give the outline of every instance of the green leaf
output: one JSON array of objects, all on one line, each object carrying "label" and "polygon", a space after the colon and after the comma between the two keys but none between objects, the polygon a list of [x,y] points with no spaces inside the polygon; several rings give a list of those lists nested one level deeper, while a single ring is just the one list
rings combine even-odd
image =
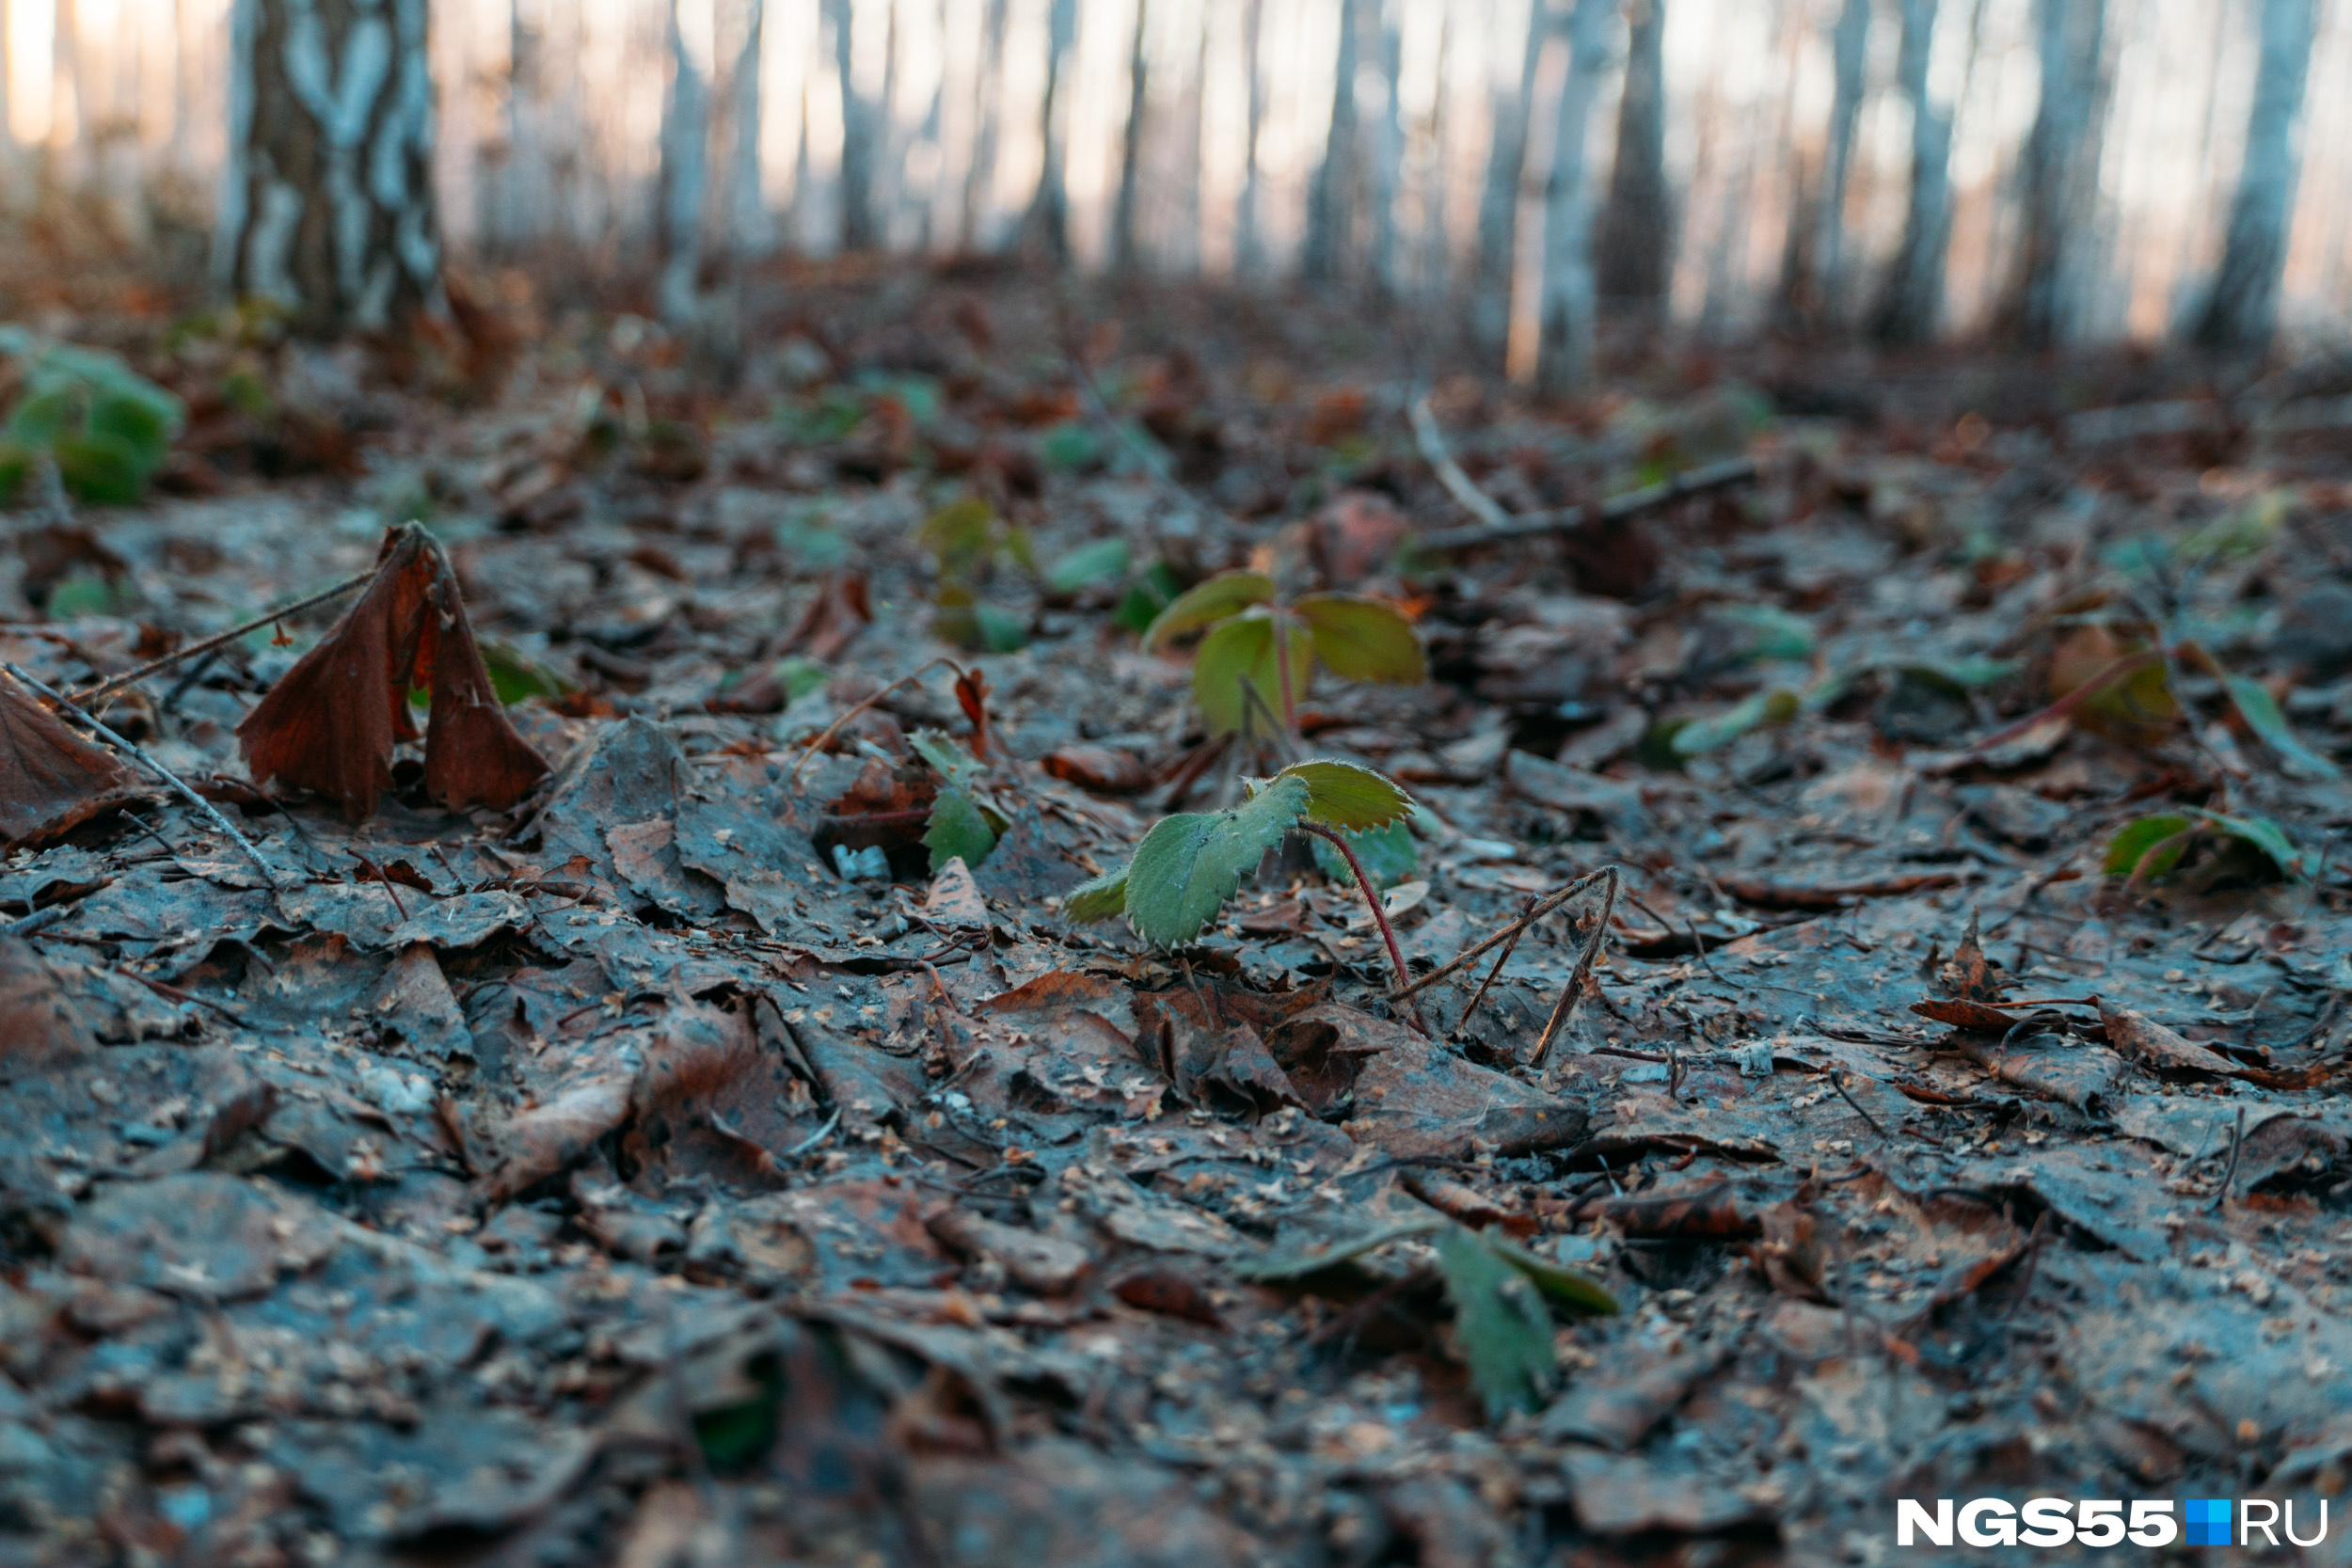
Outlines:
[{"label": "green leaf", "polygon": [[1472,1383],[1495,1419],[1512,1410],[1535,1410],[1549,1392],[1556,1366],[1550,1317],[1533,1282],[1480,1236],[1457,1225],[1439,1232],[1436,1244],[1439,1266],[1454,1310],[1456,1332]]},{"label": "green leaf", "polygon": [[1411,797],[1394,783],[1369,768],[1335,759],[1309,759],[1285,768],[1277,778],[1296,778],[1307,784],[1309,792],[1308,816],[1326,825],[1350,831],[1368,830],[1403,822],[1414,809]]},{"label": "green leaf", "polygon": [[512,705],[532,697],[558,697],[573,689],[572,685],[552,670],[502,641],[485,638],[479,641],[479,648],[497,696],[501,705]]},{"label": "green leaf", "polygon": [[1301,779],[1278,777],[1238,808],[1217,813],[1175,815],[1162,819],[1147,832],[1129,866],[1126,901],[1129,925],[1149,942],[1170,946],[1190,942],[1213,920],[1247,873],[1251,872],[1308,809],[1309,787]]},{"label": "green leaf", "polygon": [[993,504],[981,497],[967,496],[934,511],[918,531],[918,542],[937,558],[944,576],[961,577],[990,552],[998,514]]},{"label": "green leaf", "polygon": [[1125,912],[1128,867],[1120,866],[1080,884],[1064,896],[1062,910],[1066,918],[1075,923],[1094,923]]},{"label": "green leaf", "polygon": [[1087,425],[1073,421],[1057,425],[1045,433],[1039,445],[1039,459],[1049,468],[1061,472],[1078,472],[1098,466],[1103,459],[1102,442]]},{"label": "green leaf", "polygon": [[1112,619],[1116,625],[1139,636],[1146,632],[1156,618],[1182,592],[1182,584],[1165,562],[1156,562],[1130,585],[1113,612]]},{"label": "green leaf", "polygon": [[1433,1217],[1416,1219],[1390,1226],[1323,1246],[1271,1254],[1232,1269],[1241,1279],[1255,1283],[1278,1283],[1301,1279],[1343,1264],[1395,1242],[1432,1234],[1445,1227],[1447,1222]]},{"label": "green leaf", "polygon": [[2137,818],[2118,831],[2109,841],[2102,865],[2105,874],[2151,878],[2165,875],[2177,863],[2187,845],[2184,839],[2159,850],[2168,841],[2179,839],[2193,826],[2188,816],[2165,813]]},{"label": "green leaf", "polygon": [[961,858],[968,868],[979,865],[993,848],[998,836],[972,798],[961,790],[951,786],[938,792],[923,841],[930,854],[930,868],[935,876],[951,859]]},{"label": "green leaf", "polygon": [[77,499],[98,504],[128,505],[136,502],[143,494],[150,469],[135,448],[122,438],[109,435],[64,435],[56,441],[54,450],[59,477],[66,489]]},{"label": "green leaf", "polygon": [[1429,678],[1426,657],[1417,634],[1407,617],[1387,601],[1361,595],[1324,594],[1300,598],[1294,610],[1310,627],[1316,655],[1327,668],[1343,679],[1397,685],[1418,685]]},{"label": "green leaf", "polygon": [[2283,770],[2292,776],[2312,780],[2335,780],[2343,771],[2330,760],[2311,749],[2299,739],[2269,691],[2259,683],[2243,675],[2227,675],[2224,683],[2242,719],[2280,759]]},{"label": "green leaf", "polygon": [[1595,1315],[1615,1315],[1621,1308],[1613,1294],[1598,1282],[1579,1272],[1543,1259],[1504,1237],[1489,1233],[1484,1237],[1486,1245],[1501,1259],[1528,1277],[1553,1305],[1574,1311]]},{"label": "green leaf", "polygon": [[1781,689],[1756,692],[1723,713],[1685,723],[1674,735],[1670,742],[1673,752],[1685,758],[1714,751],[1764,723],[1786,723],[1795,717],[1802,704],[1796,694]]},{"label": "green leaf", "polygon": [[90,572],[75,572],[60,581],[51,590],[44,606],[49,620],[69,621],[83,617],[112,614],[125,606],[125,596],[102,577]]},{"label": "green leaf", "polygon": [[1131,550],[1124,539],[1109,538],[1089,543],[1054,560],[1043,574],[1048,584],[1057,594],[1072,594],[1099,582],[1124,575],[1129,565]]},{"label": "green leaf", "polygon": [[1774,606],[1764,604],[1723,605],[1719,615],[1740,626],[1744,634],[1741,657],[1746,660],[1794,660],[1808,658],[1816,648],[1816,636],[1808,620]]},{"label": "green leaf", "polygon": [[[1274,654],[1273,618],[1260,612],[1229,619],[1203,639],[1195,660],[1193,683],[1196,701],[1212,734],[1230,734],[1242,730],[1250,707],[1242,695],[1238,682],[1246,678],[1257,691],[1277,726],[1284,721],[1280,675]],[[1312,649],[1305,627],[1295,624],[1287,627],[1293,696],[1302,697],[1312,671]],[[1265,728],[1265,716],[1258,715],[1251,723],[1253,730]]]},{"label": "green leaf", "polygon": [[2193,814],[2214,831],[2255,847],[2269,859],[2282,875],[2298,879],[2306,874],[2304,857],[2280,827],[2265,816],[2229,816],[2193,808]]},{"label": "green leaf", "polygon": [[1272,578],[1254,571],[1233,571],[1214,576],[1180,594],[1161,611],[1144,631],[1142,644],[1146,651],[1160,651],[1175,639],[1227,619],[1254,605],[1271,602],[1278,592]]},{"label": "green leaf", "polygon": [[[1418,866],[1418,848],[1406,823],[1400,820],[1382,828],[1343,835],[1376,888],[1385,890],[1408,878]],[[1353,886],[1355,879],[1345,859],[1330,842],[1318,836],[1311,839],[1311,849],[1318,865],[1325,875],[1343,886]]]}]

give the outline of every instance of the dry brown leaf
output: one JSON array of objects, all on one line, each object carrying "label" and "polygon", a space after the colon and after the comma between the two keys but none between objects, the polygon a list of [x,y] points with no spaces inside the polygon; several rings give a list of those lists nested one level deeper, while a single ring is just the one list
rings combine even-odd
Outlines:
[{"label": "dry brown leaf", "polygon": [[134,774],[109,752],[80,736],[13,681],[0,681],[0,848],[27,846],[52,839],[97,815],[138,795]]},{"label": "dry brown leaf", "polygon": [[337,799],[354,822],[373,814],[378,794],[390,784],[393,749],[397,741],[417,738],[406,694],[419,687],[431,691],[424,757],[427,793],[453,809],[478,804],[500,810],[516,802],[548,771],[547,765],[514,728],[498,701],[467,617],[455,575],[437,542],[416,524],[388,532],[373,582],[323,640],[274,686],[237,731],[248,767],[258,783],[273,779]]}]

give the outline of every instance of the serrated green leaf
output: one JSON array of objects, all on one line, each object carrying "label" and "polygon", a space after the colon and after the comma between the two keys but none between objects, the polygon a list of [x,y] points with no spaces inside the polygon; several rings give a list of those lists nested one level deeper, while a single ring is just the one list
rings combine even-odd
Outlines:
[{"label": "serrated green leaf", "polygon": [[1581,1273],[1546,1259],[1502,1236],[1489,1233],[1484,1239],[1496,1255],[1529,1278],[1551,1303],[1573,1311],[1595,1315],[1615,1315],[1621,1308],[1613,1294],[1600,1283]]},{"label": "serrated green leaf", "polygon": [[2292,776],[2312,780],[2332,780],[2343,776],[2338,765],[2302,743],[2267,689],[2245,675],[2226,675],[2224,683],[2239,714],[2265,745],[2280,758],[2281,768]]},{"label": "serrated green leaf", "polygon": [[1714,751],[1764,723],[1787,723],[1796,716],[1802,705],[1797,694],[1779,688],[1755,693],[1723,713],[1685,723],[1673,736],[1670,744],[1676,753],[1685,758]]},{"label": "serrated green leaf", "polygon": [[1556,1365],[1550,1318],[1532,1280],[1496,1252],[1483,1237],[1457,1225],[1440,1231],[1435,1244],[1448,1297],[1454,1307],[1455,1330],[1473,1384],[1494,1419],[1513,1410],[1535,1410],[1550,1391]]},{"label": "serrated green leaf", "polygon": [[1234,616],[1249,607],[1273,601],[1278,591],[1271,577],[1253,571],[1231,571],[1215,576],[1182,593],[1158,614],[1144,631],[1142,644],[1146,651],[1159,652],[1176,639]]},{"label": "serrated green leaf", "polygon": [[1089,586],[1125,574],[1132,555],[1128,543],[1124,539],[1110,538],[1091,542],[1057,558],[1045,570],[1044,577],[1049,586],[1058,594],[1073,594]]},{"label": "serrated green leaf", "polygon": [[2168,873],[2177,863],[2186,847],[2185,842],[2173,843],[2159,851],[2158,847],[2180,837],[2192,826],[2189,817],[2169,813],[2139,817],[2118,831],[2109,841],[2102,865],[2106,875],[2155,877]]},{"label": "serrated green leaf", "polygon": [[1310,790],[1302,780],[1278,777],[1236,809],[1216,813],[1174,815],[1160,820],[1147,832],[1128,868],[1126,909],[1131,927],[1148,941],[1169,947],[1189,942],[1212,921],[1239,884],[1305,813]]},{"label": "serrated green leaf", "polygon": [[1414,802],[1408,794],[1388,778],[1366,767],[1336,759],[1308,759],[1284,768],[1278,777],[1299,779],[1309,789],[1308,817],[1342,830],[1363,831],[1401,822],[1412,812]]},{"label": "serrated green leaf", "polygon": [[2299,879],[2305,874],[2304,858],[2279,824],[2263,816],[2230,816],[2195,808],[2192,814],[2214,831],[2257,848],[2285,876]]},{"label": "serrated green leaf", "polygon": [[1076,923],[1098,922],[1125,912],[1128,868],[1123,865],[1080,884],[1064,896],[1062,911],[1066,918]]},{"label": "serrated green leaf", "polygon": [[930,869],[935,876],[951,859],[961,858],[968,868],[979,865],[995,846],[997,835],[974,800],[961,789],[950,787],[938,792],[923,841],[930,852]]},{"label": "serrated green leaf", "polygon": [[[1343,835],[1377,889],[1385,890],[1408,878],[1418,866],[1418,850],[1408,827],[1401,820],[1385,827]],[[1325,875],[1343,886],[1353,886],[1355,879],[1345,859],[1330,842],[1318,836],[1311,839],[1311,849],[1318,865]]]},{"label": "serrated green leaf", "polygon": [[[1251,706],[1242,695],[1239,683],[1247,678],[1278,723],[1282,720],[1281,682],[1274,653],[1274,619],[1263,613],[1248,613],[1224,621],[1203,639],[1195,659],[1193,684],[1196,700],[1211,734],[1230,734],[1242,730]],[[1295,624],[1287,626],[1293,698],[1302,697],[1311,673],[1313,650],[1306,628]],[[1252,728],[1264,729],[1264,715],[1255,718]]]},{"label": "serrated green leaf", "polygon": [[1324,594],[1304,596],[1294,605],[1295,611],[1311,630],[1316,654],[1326,667],[1343,679],[1397,685],[1422,684],[1429,677],[1425,654],[1411,623],[1396,607],[1381,599],[1354,594]]}]

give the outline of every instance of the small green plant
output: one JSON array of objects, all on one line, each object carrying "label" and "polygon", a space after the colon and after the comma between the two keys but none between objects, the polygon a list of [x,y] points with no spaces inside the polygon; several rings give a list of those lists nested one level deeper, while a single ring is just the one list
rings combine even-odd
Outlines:
[{"label": "small green plant", "polygon": [[170,443],[184,420],[183,409],[177,397],[135,372],[115,355],[66,344],[43,343],[23,328],[0,326],[0,351],[22,362],[25,380],[0,433],[0,501],[17,497],[43,461],[54,462],[65,489],[78,499],[105,505],[137,502],[168,454]]},{"label": "small green plant", "polygon": [[1124,539],[1097,540],[1041,564],[1027,530],[1003,517],[986,499],[969,495],[937,509],[921,526],[917,541],[933,556],[938,574],[933,628],[943,639],[973,651],[1013,652],[1025,645],[1030,631],[1027,618],[983,597],[983,591],[997,569],[1010,567],[1029,576],[1048,597],[1067,599],[1089,587],[1120,578],[1127,572],[1130,551]]},{"label": "small green plant", "polygon": [[1164,651],[1181,638],[1203,632],[1194,663],[1194,696],[1212,733],[1224,736],[1244,730],[1253,703],[1245,687],[1295,736],[1299,699],[1318,662],[1341,679],[1413,686],[1428,679],[1425,653],[1409,621],[1396,607],[1380,598],[1336,593],[1313,594],[1285,602],[1271,577],[1256,571],[1232,571],[1212,577],[1181,594],[1157,614],[1142,636],[1147,651]]},{"label": "small green plant", "polygon": [[1196,941],[1249,872],[1295,829],[1336,847],[1365,899],[1383,938],[1401,987],[1411,983],[1376,887],[1347,836],[1404,823],[1414,805],[1403,788],[1370,768],[1333,759],[1310,759],[1294,765],[1256,785],[1247,800],[1228,811],[1171,814],[1149,829],[1129,863],[1082,884],[1065,898],[1064,912],[1077,922],[1100,921],[1123,913],[1136,933],[1157,944],[1173,947]]},{"label": "small green plant", "polygon": [[2137,818],[2118,831],[2109,841],[2102,864],[2106,875],[2126,877],[2131,887],[2171,873],[2188,850],[2201,840],[2224,851],[2239,846],[2257,854],[2256,865],[2265,864],[2288,879],[2298,880],[2314,873],[2303,854],[2277,823],[2265,816],[2249,814],[2232,816],[2190,807],[2181,812],[2155,814]]}]

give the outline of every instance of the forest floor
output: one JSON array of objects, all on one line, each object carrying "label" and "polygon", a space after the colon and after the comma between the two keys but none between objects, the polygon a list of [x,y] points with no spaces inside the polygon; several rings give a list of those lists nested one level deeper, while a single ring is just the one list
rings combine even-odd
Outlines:
[{"label": "forest floor", "polygon": [[[1897,1498],[2291,1498],[2298,1534],[2352,1471],[2352,458],[2323,419],[2352,372],[2316,366],[2215,392],[2159,363],[1671,355],[1563,411],[1438,373],[1428,408],[1467,477],[1509,514],[1590,501],[1746,454],[1756,482],[1567,533],[1437,551],[1415,537],[1473,522],[1410,420],[1423,349],[1343,315],[1219,294],[1057,295],[1015,276],[898,271],[822,282],[697,347],[628,317],[539,313],[519,289],[437,365],[443,396],[396,388],[358,352],[274,345],[261,323],[78,322],[187,400],[191,420],[150,502],[9,513],[0,656],[62,691],[370,569],[389,527],[420,517],[444,546],[516,728],[552,770],[512,810],[445,811],[412,744],[372,816],[249,781],[236,729],[350,603],[327,603],[109,697],[108,721],[229,812],[262,864],[161,785],[1,864],[0,1004],[0,1564],[1461,1564],[1898,1562]],[[1233,804],[1286,741],[1207,747],[1184,651],[1144,652],[1135,632],[1168,590],[1254,565],[1284,588],[1384,595],[1415,616],[1432,678],[1412,687],[1314,679],[1295,696],[1302,752],[1378,768],[1422,808],[1374,861],[1405,963],[1427,974],[1588,873],[1622,868],[1605,930],[1598,886],[1407,1005],[1359,896],[1287,843],[1187,949],[1063,918],[1062,895],[1125,859],[1160,814]],[[961,796],[962,863],[930,864],[943,791]],[[2342,1517],[2307,1560],[2352,1561]]]}]

